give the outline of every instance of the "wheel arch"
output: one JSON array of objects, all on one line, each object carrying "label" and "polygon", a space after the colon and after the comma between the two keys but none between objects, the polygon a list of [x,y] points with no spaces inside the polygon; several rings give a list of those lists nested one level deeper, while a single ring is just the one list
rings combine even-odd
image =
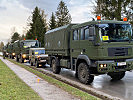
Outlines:
[{"label": "wheel arch", "polygon": [[87,55],[80,55],[77,57],[76,66],[76,73],[78,71],[78,67],[81,62],[83,62],[87,64],[88,66],[91,65],[91,61],[88,57]]},{"label": "wheel arch", "polygon": [[88,64],[86,65],[91,65],[91,61],[88,57],[87,55],[80,55],[77,57],[76,68],[82,61],[86,63]]}]

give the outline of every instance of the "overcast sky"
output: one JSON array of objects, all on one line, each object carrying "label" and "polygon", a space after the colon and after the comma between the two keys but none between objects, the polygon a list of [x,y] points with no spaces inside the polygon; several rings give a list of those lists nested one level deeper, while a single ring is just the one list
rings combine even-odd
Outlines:
[{"label": "overcast sky", "polygon": [[[59,5],[60,0],[0,0],[0,41],[4,41],[4,43],[7,43],[8,40],[11,36],[12,31],[15,30],[19,33],[20,34],[26,33],[24,32],[24,28],[27,26],[27,20],[30,15],[31,17],[31,13],[36,6],[37,6],[46,12],[44,13],[47,14],[47,18],[48,20],[51,15],[51,13],[56,11],[57,9],[58,3]],[[91,1],[94,1],[92,0],[63,0],[66,4],[69,10],[72,17],[72,23],[80,23],[85,22],[93,19],[91,18],[94,17],[91,13],[92,9],[93,11],[93,6]],[[15,26],[15,29],[14,28]]]}]

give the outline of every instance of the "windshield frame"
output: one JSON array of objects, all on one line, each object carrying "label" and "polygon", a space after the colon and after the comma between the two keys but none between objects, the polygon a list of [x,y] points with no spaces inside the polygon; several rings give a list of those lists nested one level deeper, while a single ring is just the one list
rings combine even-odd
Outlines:
[{"label": "windshield frame", "polygon": [[[37,50],[34,50],[34,54],[37,55],[45,54],[45,49],[41,49]],[[35,54],[35,52],[38,52],[38,54]],[[41,52],[39,52],[40,50]],[[42,51],[43,51],[44,52],[42,52]]]},{"label": "windshield frame", "polygon": [[[98,34],[101,42],[121,42],[132,41],[133,39],[133,35],[132,28],[131,24],[124,24],[120,23],[122,24],[112,23],[100,23],[102,24],[98,24],[96,25],[98,29]],[[103,36],[106,36],[107,40],[103,40]],[[101,35],[104,33],[106,33],[106,35]],[[119,34],[119,36],[116,35],[113,35],[114,34]],[[111,28],[112,25],[114,29]],[[123,32],[128,32],[126,34]],[[113,32],[111,31],[112,29],[113,31]],[[113,33],[111,34],[110,35],[111,32]],[[124,35],[124,37],[121,36]],[[112,35],[112,37],[110,36]],[[117,36],[117,38],[115,37]],[[129,31],[126,31],[127,30]]]},{"label": "windshield frame", "polygon": [[[38,47],[39,47],[39,45],[38,41],[24,41],[23,44],[24,48],[25,48]],[[36,44],[37,44],[37,45],[36,46]]]}]

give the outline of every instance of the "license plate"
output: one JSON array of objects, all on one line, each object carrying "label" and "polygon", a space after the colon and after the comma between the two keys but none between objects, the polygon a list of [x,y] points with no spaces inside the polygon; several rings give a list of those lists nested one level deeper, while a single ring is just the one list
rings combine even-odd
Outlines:
[{"label": "license plate", "polygon": [[126,65],[126,62],[121,62],[117,63],[117,66],[122,66]]}]

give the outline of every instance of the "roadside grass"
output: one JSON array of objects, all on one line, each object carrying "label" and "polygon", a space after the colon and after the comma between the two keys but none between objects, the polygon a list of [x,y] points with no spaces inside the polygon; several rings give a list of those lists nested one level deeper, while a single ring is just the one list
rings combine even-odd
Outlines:
[{"label": "roadside grass", "polygon": [[20,63],[13,61],[15,60],[7,59],[12,62],[13,62],[13,63],[18,65],[33,73],[39,77],[45,80],[50,83],[55,85],[60,88],[61,88],[71,94],[81,99],[82,100],[100,100],[100,99],[87,93],[80,90],[71,86],[64,83],[55,79],[53,79],[53,78],[46,75],[40,72],[35,70]]},{"label": "roadside grass", "polygon": [[35,92],[26,84],[19,78],[18,77],[17,75],[0,60],[0,100],[42,100],[40,96],[39,98],[39,95]]}]

